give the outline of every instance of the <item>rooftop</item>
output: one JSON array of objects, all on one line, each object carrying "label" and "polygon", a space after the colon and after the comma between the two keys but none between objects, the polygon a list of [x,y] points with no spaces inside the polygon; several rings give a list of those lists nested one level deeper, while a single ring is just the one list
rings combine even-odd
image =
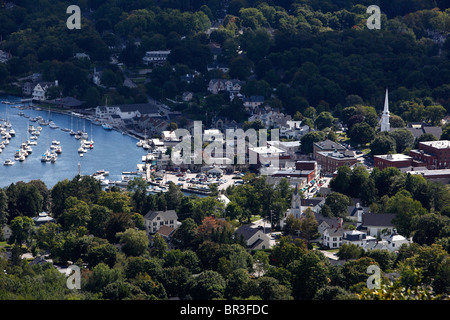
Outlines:
[{"label": "rooftop", "polygon": [[400,161],[411,160],[412,158],[412,157],[407,155],[401,154],[387,154],[385,155],[374,155],[374,157],[383,159],[391,161]]},{"label": "rooftop", "polygon": [[333,141],[327,139],[327,140],[322,141],[314,143],[315,146],[322,150],[345,150],[346,148],[342,145]]},{"label": "rooftop", "polygon": [[343,152],[341,151],[336,151],[336,150],[332,152],[327,151],[325,152],[318,152],[320,155],[336,159],[356,159],[356,153],[353,151],[347,150]]},{"label": "rooftop", "polygon": [[432,147],[438,149],[445,149],[450,148],[450,141],[448,140],[442,140],[440,141],[428,141],[420,142],[420,144],[421,144]]}]

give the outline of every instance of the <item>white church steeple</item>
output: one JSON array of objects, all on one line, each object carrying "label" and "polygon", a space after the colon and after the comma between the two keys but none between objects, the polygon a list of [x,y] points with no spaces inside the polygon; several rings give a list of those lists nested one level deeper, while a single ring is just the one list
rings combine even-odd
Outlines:
[{"label": "white church steeple", "polygon": [[389,108],[388,93],[388,89],[386,89],[386,93],[385,98],[384,109],[381,118],[381,126],[380,130],[381,132],[386,131],[390,131],[389,114]]}]

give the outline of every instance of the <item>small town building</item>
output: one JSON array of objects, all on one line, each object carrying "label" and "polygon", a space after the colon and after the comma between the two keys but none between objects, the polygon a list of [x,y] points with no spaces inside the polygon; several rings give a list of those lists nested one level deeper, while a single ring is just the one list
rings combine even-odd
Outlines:
[{"label": "small town building", "polygon": [[162,226],[166,226],[175,229],[177,229],[179,225],[178,221],[178,217],[175,210],[160,211],[154,211],[150,210],[144,217],[144,222],[146,230],[148,234],[152,234],[158,231]]},{"label": "small town building", "polygon": [[264,228],[251,225],[244,225],[236,230],[236,237],[242,237],[247,245],[248,250],[254,250],[269,249],[271,245],[270,244],[270,238],[267,234],[263,232]]}]

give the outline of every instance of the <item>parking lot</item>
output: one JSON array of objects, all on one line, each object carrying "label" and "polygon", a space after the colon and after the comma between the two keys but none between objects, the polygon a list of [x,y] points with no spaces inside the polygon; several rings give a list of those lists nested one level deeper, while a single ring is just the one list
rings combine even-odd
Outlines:
[{"label": "parking lot", "polygon": [[243,184],[242,175],[230,174],[225,174],[219,177],[211,175],[202,174],[196,173],[185,173],[181,174],[175,173],[170,172],[165,174],[164,176],[156,180],[161,182],[161,184],[166,185],[170,182],[172,182],[182,188],[194,187],[199,188],[203,188],[208,190],[210,184],[217,184],[219,189],[225,189],[233,184],[238,184],[236,185]]}]

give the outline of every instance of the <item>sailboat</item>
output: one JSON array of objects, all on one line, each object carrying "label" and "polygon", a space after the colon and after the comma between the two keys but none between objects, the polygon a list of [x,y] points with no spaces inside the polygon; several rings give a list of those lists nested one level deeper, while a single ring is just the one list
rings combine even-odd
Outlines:
[{"label": "sailboat", "polygon": [[61,128],[62,131],[66,132],[70,132],[70,129],[66,127],[65,128]]},{"label": "sailboat", "polygon": [[50,153],[48,149],[47,149],[45,153],[41,156],[41,162],[46,162],[50,161]]}]

